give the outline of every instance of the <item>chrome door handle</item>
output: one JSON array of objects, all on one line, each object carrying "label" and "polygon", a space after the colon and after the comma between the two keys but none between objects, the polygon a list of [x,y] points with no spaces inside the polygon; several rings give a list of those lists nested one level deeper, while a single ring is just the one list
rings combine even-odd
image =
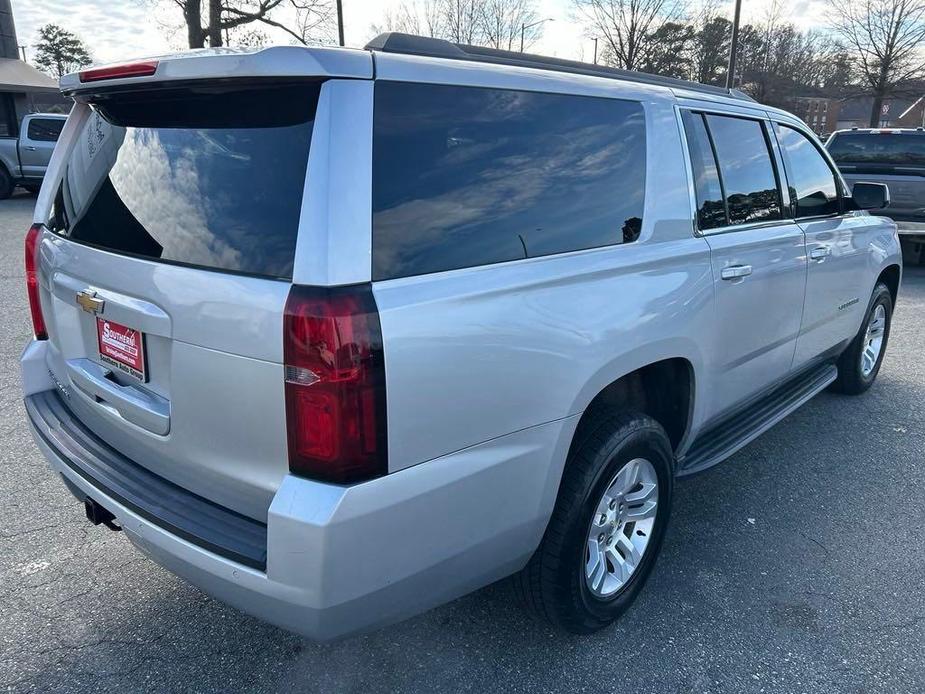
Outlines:
[{"label": "chrome door handle", "polygon": [[752,274],[752,265],[733,265],[722,269],[721,274],[721,278],[724,280],[732,280],[746,277]]},{"label": "chrome door handle", "polygon": [[827,246],[818,246],[820,247],[813,248],[810,253],[810,258],[813,260],[822,260],[831,254],[831,249]]},{"label": "chrome door handle", "polygon": [[34,146],[26,146],[23,148],[29,151],[36,151],[36,147]]}]

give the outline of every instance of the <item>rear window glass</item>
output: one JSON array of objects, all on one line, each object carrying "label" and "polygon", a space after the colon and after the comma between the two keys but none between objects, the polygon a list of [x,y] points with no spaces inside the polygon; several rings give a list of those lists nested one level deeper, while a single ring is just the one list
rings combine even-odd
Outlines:
[{"label": "rear window glass", "polygon": [[34,141],[56,142],[59,137],[64,124],[64,119],[51,119],[33,118],[29,123],[27,131],[27,138]]},{"label": "rear window glass", "polygon": [[150,91],[99,98],[68,160],[62,184],[57,192],[50,224],[52,230],[73,240],[120,253],[205,268],[279,278],[291,278],[313,120],[319,92],[317,83],[267,88],[204,87]]},{"label": "rear window glass", "polygon": [[379,280],[441,271],[636,241],[641,231],[645,186],[646,150],[644,112],[640,103],[619,100],[468,87],[382,82],[376,85],[373,162],[373,278]]},{"label": "rear window glass", "polygon": [[925,165],[925,132],[921,133],[880,133],[876,134],[856,133],[842,133],[834,135],[827,147],[835,162],[842,162]]}]

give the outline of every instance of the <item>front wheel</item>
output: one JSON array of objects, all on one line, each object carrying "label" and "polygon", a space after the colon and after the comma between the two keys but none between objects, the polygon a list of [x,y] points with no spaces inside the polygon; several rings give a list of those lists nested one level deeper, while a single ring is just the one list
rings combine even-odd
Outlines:
[{"label": "front wheel", "polygon": [[571,633],[590,633],[606,627],[628,608],[642,588],[655,563],[667,525],[673,490],[673,452],[665,431],[653,418],[637,413],[599,416],[583,428],[566,464],[556,504],[541,545],[523,571],[514,578],[515,588],[525,603],[544,620]]},{"label": "front wheel", "polygon": [[892,295],[885,284],[879,282],[873,292],[864,320],[858,333],[839,358],[838,363],[838,376],[832,387],[838,392],[855,395],[865,392],[873,383],[879,372],[886,349],[890,331],[893,308]]}]

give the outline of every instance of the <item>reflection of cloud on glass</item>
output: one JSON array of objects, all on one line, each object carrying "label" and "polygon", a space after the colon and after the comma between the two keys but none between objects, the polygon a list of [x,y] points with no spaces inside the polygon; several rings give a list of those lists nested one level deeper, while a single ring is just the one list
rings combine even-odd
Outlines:
[{"label": "reflection of cloud on glass", "polygon": [[[624,219],[613,220],[617,198],[621,207],[635,206],[642,210],[643,187],[636,181],[620,180],[627,159],[644,162],[644,138],[637,137],[642,125],[640,116],[605,123],[577,124],[573,130],[561,123],[559,131],[544,131],[540,137],[519,134],[509,125],[504,134],[492,137],[483,132],[465,136],[474,129],[469,125],[449,129],[445,152],[425,165],[435,172],[452,172],[453,183],[434,195],[428,171],[421,174],[414,199],[399,199],[394,206],[376,211],[376,235],[401,238],[403,242],[382,244],[377,250],[377,266],[393,268],[400,275],[403,267],[415,263],[414,253],[427,252],[438,242],[452,245],[455,237],[477,225],[484,233],[464,239],[475,255],[482,254],[508,259],[569,249],[554,248],[578,227],[603,226],[612,244],[622,242]],[[493,97],[505,113],[512,112],[531,129],[531,120],[543,121],[540,113],[524,115],[521,94],[502,93],[504,97]],[[581,215],[536,219],[536,213],[552,199],[561,200],[573,211],[581,202]],[[499,222],[516,233],[522,244],[512,247],[510,234],[497,233]],[[491,107],[478,112],[495,117]],[[498,118],[487,118],[488,123],[496,125]],[[601,195],[603,184],[610,195]]]},{"label": "reflection of cloud on glass", "polygon": [[199,179],[199,171],[195,159],[200,155],[189,148],[168,148],[163,144],[157,131],[129,128],[115,164],[110,173],[110,179],[116,191],[124,201],[130,201],[130,211],[154,239],[170,238],[168,259],[175,259],[190,263],[222,267],[234,267],[239,265],[240,251],[233,248],[210,232]]}]

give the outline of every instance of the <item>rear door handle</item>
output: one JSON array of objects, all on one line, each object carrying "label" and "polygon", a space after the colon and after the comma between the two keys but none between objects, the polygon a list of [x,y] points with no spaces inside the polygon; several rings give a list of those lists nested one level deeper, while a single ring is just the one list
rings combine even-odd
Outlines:
[{"label": "rear door handle", "polygon": [[26,146],[23,148],[29,151],[36,151],[36,147],[34,146]]},{"label": "rear door handle", "polygon": [[813,260],[822,260],[830,255],[831,251],[830,247],[826,246],[818,246],[820,247],[813,248],[810,253],[810,258]]},{"label": "rear door handle", "polygon": [[732,280],[746,277],[752,274],[752,265],[734,265],[723,268],[721,272],[721,278],[724,280]]}]

